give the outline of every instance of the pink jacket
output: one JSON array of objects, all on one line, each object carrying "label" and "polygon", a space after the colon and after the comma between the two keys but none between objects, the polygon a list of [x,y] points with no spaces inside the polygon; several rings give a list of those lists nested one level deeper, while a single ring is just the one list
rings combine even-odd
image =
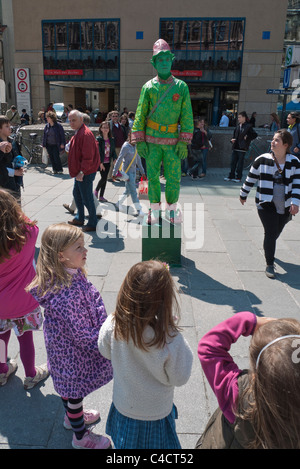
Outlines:
[{"label": "pink jacket", "polygon": [[198,347],[198,354],[203,370],[210,385],[217,398],[219,406],[227,420],[232,424],[235,420],[235,416],[232,410],[239,393],[238,384],[238,378],[242,371],[233,360],[229,352],[231,345],[236,342],[241,335],[246,336],[252,335],[256,326],[256,315],[250,312],[242,312],[236,314],[218,325],[208,332],[200,341]]},{"label": "pink jacket", "polygon": [[27,241],[19,254],[11,249],[11,257],[0,264],[0,319],[16,319],[22,317],[31,312],[39,306],[38,302],[34,299],[30,293],[25,292],[25,288],[33,279],[35,275],[35,270],[33,264],[36,240],[38,235],[38,226],[32,226],[27,237]]}]

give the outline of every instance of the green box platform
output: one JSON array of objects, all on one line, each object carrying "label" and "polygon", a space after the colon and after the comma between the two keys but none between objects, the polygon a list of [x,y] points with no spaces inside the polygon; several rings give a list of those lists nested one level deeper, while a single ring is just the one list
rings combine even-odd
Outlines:
[{"label": "green box platform", "polygon": [[164,218],[161,219],[161,224],[147,225],[147,217],[144,217],[142,228],[142,261],[157,259],[170,265],[180,267],[181,265],[181,224],[174,225]]}]

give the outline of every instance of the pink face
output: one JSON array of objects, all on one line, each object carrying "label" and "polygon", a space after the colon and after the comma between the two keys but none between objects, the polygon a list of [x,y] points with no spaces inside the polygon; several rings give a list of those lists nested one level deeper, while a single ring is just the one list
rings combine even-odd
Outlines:
[{"label": "pink face", "polygon": [[86,262],[87,256],[87,250],[84,245],[84,240],[83,235],[74,243],[66,249],[58,254],[61,262],[63,263],[65,267],[74,269],[83,268]]}]

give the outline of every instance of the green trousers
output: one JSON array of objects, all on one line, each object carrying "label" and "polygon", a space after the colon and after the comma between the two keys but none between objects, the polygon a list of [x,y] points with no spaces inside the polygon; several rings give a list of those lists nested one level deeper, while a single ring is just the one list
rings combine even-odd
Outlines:
[{"label": "green trousers", "polygon": [[165,193],[166,203],[171,204],[176,203],[179,198],[181,175],[181,160],[175,151],[175,145],[163,145],[148,143],[148,149],[149,153],[146,160],[147,166],[148,190],[148,195],[150,203],[156,203],[161,202],[161,194],[160,175],[161,163],[163,163],[164,172],[164,176],[166,180]]}]

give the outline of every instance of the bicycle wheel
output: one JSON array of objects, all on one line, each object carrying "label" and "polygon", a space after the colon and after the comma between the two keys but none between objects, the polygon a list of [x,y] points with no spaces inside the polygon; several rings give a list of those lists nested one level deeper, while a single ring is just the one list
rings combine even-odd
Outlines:
[{"label": "bicycle wheel", "polygon": [[43,146],[38,144],[37,144],[33,146],[31,154],[31,157],[29,161],[29,165],[31,163],[41,163],[42,161],[42,156]]}]

